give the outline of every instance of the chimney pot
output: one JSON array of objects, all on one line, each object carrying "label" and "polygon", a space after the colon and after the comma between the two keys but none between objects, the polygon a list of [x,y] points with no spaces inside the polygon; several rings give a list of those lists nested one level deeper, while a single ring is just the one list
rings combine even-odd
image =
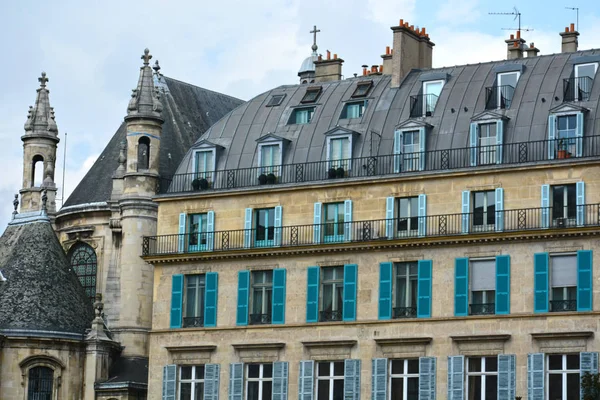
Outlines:
[{"label": "chimney pot", "polygon": [[331,54],[329,50],[327,50],[327,60],[330,60],[331,58]]},{"label": "chimney pot", "polygon": [[565,33],[568,33],[569,31],[569,27],[565,27]]},{"label": "chimney pot", "polygon": [[510,39],[513,40],[514,40],[514,34],[510,34]]},{"label": "chimney pot", "polygon": [[570,32],[574,32],[575,30],[575,28],[574,23],[571,23],[570,26]]},{"label": "chimney pot", "polygon": [[404,26],[404,20],[402,19],[401,18],[399,22],[399,26]]},{"label": "chimney pot", "polygon": [[390,46],[386,46],[386,53],[384,54],[389,55],[390,53]]},{"label": "chimney pot", "polygon": [[519,47],[519,42],[515,41],[513,45],[515,48]]},{"label": "chimney pot", "polygon": [[384,67],[383,65],[380,65],[380,67],[379,71],[382,73],[383,73]]},{"label": "chimney pot", "polygon": [[318,57],[318,61],[322,61],[322,55],[319,55]]},{"label": "chimney pot", "polygon": [[424,26],[421,30],[421,35],[424,36],[426,35],[426,29]]},{"label": "chimney pot", "polygon": [[335,53],[333,57],[334,59],[335,61],[338,57],[337,53],[336,55]]},{"label": "chimney pot", "polygon": [[521,37],[521,31],[519,30],[517,30],[516,35],[517,39],[520,39]]},{"label": "chimney pot", "polygon": [[414,25],[410,25],[410,30],[413,31],[414,31]]}]

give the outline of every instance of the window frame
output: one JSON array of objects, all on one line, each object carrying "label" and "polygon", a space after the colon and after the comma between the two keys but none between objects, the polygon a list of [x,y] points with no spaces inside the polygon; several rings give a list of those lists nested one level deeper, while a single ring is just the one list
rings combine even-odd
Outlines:
[{"label": "window frame", "polygon": [[[322,208],[323,217],[322,221],[323,229],[323,243],[336,243],[344,241],[345,233],[345,202],[332,202],[330,203],[323,203]],[[335,206],[336,210],[334,214],[334,221],[329,223],[327,217],[329,214],[328,210],[329,206]],[[329,224],[333,226],[333,234],[329,235],[327,233],[328,228]],[[341,222],[339,218],[341,214],[344,218]]]},{"label": "window frame", "polygon": [[[77,276],[77,277],[84,289],[91,302],[94,302],[97,289],[98,259],[98,257],[93,247],[88,243],[81,241],[76,241],[70,248],[68,254],[68,260],[70,266]],[[74,265],[74,258],[83,251],[93,261],[86,261],[84,265],[85,274],[79,274],[82,264]],[[86,281],[88,277],[94,282],[88,285]],[[88,273],[88,268],[90,268],[93,272]]]},{"label": "window frame", "polygon": [[[190,384],[190,399],[196,399],[195,393],[196,389],[195,384],[202,383],[202,400],[204,396],[205,372],[206,364],[199,364],[197,365],[178,365],[178,374],[177,378],[178,383],[177,388],[177,399],[181,400],[182,390],[181,388],[182,384]],[[192,378],[186,379],[181,378],[182,374],[182,368],[192,367]],[[196,377],[196,372],[198,367],[202,367],[204,371],[204,374],[201,379]]]},{"label": "window frame", "polygon": [[[419,150],[420,147],[421,133],[419,129],[411,129],[409,130],[403,130],[402,135],[402,169],[400,169],[404,172],[410,172],[419,171],[421,168],[421,158],[422,156]],[[406,142],[408,137],[412,137],[412,143],[408,144]],[[406,152],[407,146],[411,146],[413,151],[410,152]],[[415,136],[418,139],[415,142]]]},{"label": "window frame", "polygon": [[[250,271],[250,289],[248,306],[249,314],[249,320],[250,324],[272,324],[272,311],[273,303],[272,305],[273,291],[273,269],[268,270],[258,270]],[[262,291],[261,318],[259,322],[253,322],[252,315],[258,315],[254,312],[255,304],[254,297],[257,290]],[[256,283],[256,274],[264,274],[265,282]],[[270,274],[270,281],[266,282],[269,272]]]},{"label": "window frame", "polygon": [[[342,321],[343,317],[343,309],[344,303],[343,299],[344,293],[344,265],[338,265],[336,266],[331,266],[321,267],[319,287],[319,322]],[[332,286],[331,293],[332,293],[331,310],[324,310],[324,303],[325,298],[324,294],[326,285]],[[333,270],[333,279],[325,279],[325,270],[329,269]],[[336,290],[341,287],[341,304],[338,304],[336,293]],[[328,319],[329,320],[324,319],[322,313],[327,312],[332,313],[332,318]],[[333,313],[339,314],[339,318],[333,318]],[[341,278],[339,275],[341,272]]]},{"label": "window frame", "polygon": [[[275,207],[269,207],[265,208],[253,209],[253,215],[254,247],[273,247],[275,244]],[[264,212],[266,216],[266,224],[263,228],[259,228],[259,224],[261,212]],[[264,239],[258,240],[259,230],[264,230]]]},{"label": "window frame", "polygon": [[[323,90],[322,86],[308,86],[305,93],[300,101],[301,104],[306,104],[315,103],[319,98],[323,91]],[[313,96],[314,93],[314,98]]]},{"label": "window frame", "polygon": [[[303,125],[310,124],[312,121],[316,108],[315,106],[304,106],[302,107],[298,107],[293,109],[291,113],[290,117],[288,121],[288,125]],[[299,123],[297,121],[297,115],[299,112],[303,112],[305,111],[308,113],[307,118],[307,122],[303,122]]]},{"label": "window frame", "polygon": [[[569,400],[566,396],[567,388],[567,375],[577,373],[578,377],[582,376],[581,375],[580,362],[580,357],[581,357],[579,353],[566,353],[562,354],[545,354],[545,368],[544,372],[545,386],[545,398],[549,398],[550,394],[550,375],[560,373],[562,378],[562,399]],[[562,370],[550,370],[550,356],[556,356],[559,355],[562,357]],[[579,358],[578,363],[579,368],[575,370],[569,369],[566,368],[567,364],[567,356],[571,356],[575,355]],[[580,386],[580,377],[578,380],[578,389]]]},{"label": "window frame", "polygon": [[[469,298],[469,315],[495,315],[496,295],[497,290],[496,283],[496,265],[495,267],[496,257],[483,257],[479,258],[468,258],[469,268],[469,278],[468,276],[469,282],[468,288]],[[482,262],[490,262],[494,262],[494,269],[493,273],[494,279],[494,289],[481,290],[473,291],[473,283],[472,274],[474,270],[474,266],[473,263]],[[493,304],[494,304],[493,308],[493,312],[485,313],[473,313],[472,310],[473,305]],[[482,297],[482,303],[474,303],[474,292],[483,292]],[[488,299],[489,296],[492,299]]]},{"label": "window frame", "polygon": [[[282,167],[283,161],[283,145],[282,141],[266,141],[268,142],[259,143],[257,148],[258,152],[258,165],[260,173],[274,173],[275,175],[279,175]],[[279,159],[279,163],[275,164],[273,163],[270,165],[263,165],[263,147],[274,147],[276,146],[278,147]],[[273,158],[273,153],[270,157]]]},{"label": "window frame", "polygon": [[[349,133],[350,134],[339,134],[331,135],[327,136],[326,141],[326,149],[327,155],[326,160],[328,164],[328,168],[338,168],[340,167],[347,171],[351,170],[352,163],[353,135]],[[333,159],[332,154],[333,148],[332,144],[332,140],[347,140],[347,142],[349,158],[345,159],[342,158],[338,159]],[[343,148],[342,153],[343,155]]]},{"label": "window frame", "polygon": [[[494,356],[481,356],[465,357],[465,398],[469,398],[469,377],[481,376],[481,391],[480,395],[482,399],[485,399],[486,387],[487,376],[496,376],[496,393],[498,386],[498,355]],[[481,371],[475,372],[469,371],[469,367],[470,361],[475,359],[480,359],[481,363],[480,367]],[[496,371],[487,371],[486,368],[487,364],[486,360],[490,358],[496,358]]]},{"label": "window frame", "polygon": [[[397,262],[393,263],[392,302],[393,319],[415,317],[417,316],[418,294],[418,261],[405,261],[403,262]],[[404,298],[405,306],[400,306],[397,301],[398,295],[398,280],[405,280],[407,289]],[[399,308],[403,308],[406,310],[402,314],[394,312]],[[402,277],[400,275],[400,268],[405,268],[405,271]],[[415,273],[411,274],[411,267],[415,267]],[[410,310],[407,309],[414,309],[414,313]],[[414,303],[413,300],[413,291],[414,293]]]},{"label": "window frame", "polygon": [[[340,375],[335,375],[335,363],[340,363],[344,364],[344,361],[338,361],[316,361],[317,365],[315,369],[316,374],[315,378],[315,390],[316,394],[315,396],[315,400],[332,400],[336,397],[334,396],[335,382],[336,380],[340,380],[344,381],[344,374]],[[323,399],[319,398],[319,381],[329,381],[329,391],[327,399]],[[321,364],[326,362],[329,363],[329,376],[320,376],[319,372],[321,367]],[[343,396],[343,387],[342,389],[342,398]]]},{"label": "window frame", "polygon": [[[552,253],[548,254],[548,291],[549,311],[577,311],[577,297],[578,287],[577,282],[575,285],[561,286],[554,286],[552,282],[553,269],[553,263],[555,258],[566,257],[574,257],[575,259],[574,265],[576,277],[578,273],[577,262],[577,252],[565,252],[563,253]],[[554,289],[562,289],[562,294],[563,298],[558,301],[575,301],[575,306],[573,310],[563,309],[565,310],[553,310],[552,301],[556,301],[554,297]],[[574,297],[569,299],[569,290],[574,291]]]},{"label": "window frame", "polygon": [[[485,121],[478,123],[477,136],[478,158],[478,165],[488,165],[497,164],[497,155],[498,151],[497,136],[497,129],[498,120],[491,120],[489,121]],[[482,145],[483,137],[482,138],[483,128],[485,126],[487,135],[485,138],[490,143],[493,138],[493,143],[491,144]],[[491,129],[492,125],[494,129]],[[493,136],[491,135],[493,131]]]},{"label": "window frame", "polygon": [[[577,217],[577,187],[576,183],[564,183],[566,184],[550,185],[551,192],[550,199],[550,206],[551,214],[552,226],[557,226],[559,220],[564,220],[566,225],[571,226],[575,226]],[[563,210],[562,217],[555,217],[555,213],[554,200],[555,190],[560,187],[563,188]],[[573,199],[573,205],[569,204],[569,187],[573,190],[574,194]],[[572,211],[573,217],[569,216],[569,211]]]},{"label": "window frame", "polygon": [[[205,320],[204,310],[206,306],[205,302],[206,290],[206,274],[185,274],[184,277],[183,293],[182,298],[182,328],[193,327],[200,327],[204,326],[204,318]],[[188,305],[189,295],[189,281],[190,277],[198,277],[198,281],[195,285],[194,292],[195,299],[194,304],[195,312],[192,313],[195,315],[189,315]],[[186,323],[186,317],[190,322]],[[194,319],[193,321],[189,319]]]},{"label": "window frame", "polygon": [[[373,82],[374,81],[371,80],[367,81],[359,81],[356,86],[356,87],[351,96],[351,98],[355,98],[366,97],[369,93],[371,89],[373,86]],[[363,94],[358,91],[363,88],[367,87]]]},{"label": "window frame", "polygon": [[[208,250],[209,243],[208,242],[208,213],[195,213],[193,214],[188,214],[186,221],[186,232],[188,236],[187,240],[188,250],[190,252],[204,251]],[[193,221],[195,217],[199,217],[198,228],[199,228],[196,232],[192,232]],[[195,237],[196,244],[192,244],[192,241]],[[206,243],[202,243],[203,240]]]},{"label": "window frame", "polygon": [[[200,149],[195,149],[193,152],[193,163],[192,168],[193,174],[195,178],[202,178],[211,181],[216,168],[216,148],[202,148]],[[198,171],[198,155],[201,153],[208,153],[212,153],[212,162],[211,169],[203,171]],[[206,165],[206,155],[204,163]]]},{"label": "window frame", "polygon": [[[355,100],[344,103],[342,111],[340,115],[340,119],[346,120],[347,119],[362,119],[366,110],[368,103],[368,101],[363,99],[364,100]],[[359,108],[359,115],[356,117],[351,117],[348,115],[349,107],[351,107],[352,106],[358,106]]]},{"label": "window frame", "polygon": [[[389,372],[388,374],[389,399],[394,398],[393,391],[394,386],[393,383],[393,379],[402,379],[403,383],[403,391],[401,399],[404,400],[408,400],[408,383],[409,379],[416,379],[418,389],[420,374],[420,367],[418,358],[400,358],[396,359],[388,359],[388,368]],[[393,362],[397,362],[402,360],[403,364],[403,373],[399,374],[393,374]],[[409,361],[417,361],[417,373],[408,373],[408,365]],[[419,392],[419,389],[416,390]]]},{"label": "window frame", "polygon": [[[273,363],[265,363],[260,362],[256,363],[244,363],[244,399],[247,400],[249,392],[249,386],[250,382],[258,382],[258,400],[262,400],[263,394],[263,387],[265,382],[271,382],[271,394],[273,391]],[[250,377],[249,375],[250,367],[253,365],[259,365],[259,377]],[[265,365],[271,365],[271,377],[264,377],[264,369]],[[271,396],[269,398],[264,400],[271,400]]]},{"label": "window frame", "polygon": [[[395,217],[396,229],[395,229],[397,237],[409,237],[418,235],[419,215],[419,211],[418,196],[409,196],[407,197],[398,197],[394,199],[396,203],[394,208],[396,213]],[[401,216],[402,204],[403,199],[407,201],[408,216]],[[401,222],[406,222],[407,229],[401,229]],[[413,203],[415,203],[413,211]],[[413,220],[415,225],[413,228]],[[414,216],[412,215],[414,210]]]},{"label": "window frame", "polygon": [[[471,205],[471,212],[473,216],[471,223],[471,227],[474,232],[481,231],[487,232],[488,231],[495,231],[496,223],[496,209],[495,190],[482,190],[478,191],[473,191],[470,193],[471,197],[470,201]],[[476,198],[478,193],[485,193],[484,198],[483,210],[482,215],[482,224],[476,224]],[[493,211],[489,211],[489,207],[490,195],[493,208]],[[492,223],[488,223],[490,216],[490,212],[493,219]]]},{"label": "window frame", "polygon": [[[422,108],[423,106],[423,111],[422,116],[427,116],[427,113],[430,112],[432,116],[434,112],[446,82],[446,79],[436,79],[434,80],[428,80],[422,82],[423,103]],[[438,94],[434,93],[429,93],[427,89],[428,85],[438,84],[441,83],[441,86]],[[433,104],[428,104],[428,95],[436,95],[437,98]]]},{"label": "window frame", "polygon": [[286,96],[286,94],[284,93],[282,94],[273,94],[266,105],[266,107],[275,107],[281,105]]},{"label": "window frame", "polygon": [[18,364],[21,371],[21,375],[22,379],[21,384],[25,391],[25,395],[28,396],[29,386],[29,371],[36,367],[45,367],[51,369],[53,372],[53,386],[51,398],[53,400],[57,400],[57,382],[61,382],[62,378],[62,373],[66,366],[63,362],[56,358],[48,355],[33,355],[26,358]]}]

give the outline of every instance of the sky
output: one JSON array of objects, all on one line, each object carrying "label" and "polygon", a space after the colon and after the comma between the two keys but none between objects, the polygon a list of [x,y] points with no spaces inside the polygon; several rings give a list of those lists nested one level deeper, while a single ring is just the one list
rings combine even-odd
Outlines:
[{"label": "sky", "polygon": [[561,39],[558,33],[576,19],[576,12],[565,7],[579,7],[579,49],[600,48],[600,4],[595,0],[529,0],[516,4],[487,0],[248,0],[125,0],[63,0],[56,2],[22,0],[0,4],[0,77],[2,81],[0,95],[0,233],[11,218],[12,202],[22,183],[22,137],[28,108],[34,102],[40,71],[45,71],[49,79],[50,101],[55,110],[60,139],[55,176],[60,199],[62,191],[65,134],[68,133],[64,191],[66,199],[94,162],[123,120],[131,91],[136,86],[144,48],[148,47],[166,76],[246,100],[279,85],[298,83],[297,71],[303,59],[311,54],[313,24],[320,29],[317,40],[320,54],[329,50],[345,60],[342,73],[348,77],[361,72],[361,65],[379,65],[386,46],[393,44],[390,26],[396,26],[401,18],[413,25],[426,28],[435,46],[433,52],[434,67],[499,60],[506,57],[506,40],[511,32],[501,28],[517,28],[517,23],[511,15],[489,15],[490,12],[512,12],[515,4],[521,14],[521,27],[532,29],[521,34],[527,43],[534,42],[543,55],[560,52]]}]

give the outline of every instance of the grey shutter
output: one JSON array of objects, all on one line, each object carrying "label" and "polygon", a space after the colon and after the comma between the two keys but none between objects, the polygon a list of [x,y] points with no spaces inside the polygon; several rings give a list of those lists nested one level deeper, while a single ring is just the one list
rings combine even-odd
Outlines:
[{"label": "grey shutter", "polygon": [[[586,373],[593,374],[598,374],[598,352],[580,352],[580,382]],[[584,399],[583,393],[583,389],[581,387],[580,392],[580,398]]]},{"label": "grey shutter", "polygon": [[352,200],[345,200],[344,203],[344,241],[352,241],[352,233],[353,229],[352,218]]},{"label": "grey shutter", "polygon": [[173,365],[168,365],[164,366],[163,371],[163,387],[162,400],[175,400],[176,396],[176,365],[172,364]]},{"label": "grey shutter", "polygon": [[448,359],[448,400],[464,400],[464,362],[465,364],[464,356],[460,355],[461,356],[449,356]]},{"label": "grey shutter", "polygon": [[314,361],[310,360],[300,361],[299,379],[298,388],[299,391],[298,400],[313,400],[314,396]]},{"label": "grey shutter", "polygon": [[253,209],[251,208],[246,208],[245,210],[244,225],[244,248],[248,248],[251,247],[252,243],[253,232],[252,227],[252,219]]},{"label": "grey shutter", "polygon": [[229,400],[243,400],[243,375],[244,363],[231,363],[230,366],[229,394]]},{"label": "grey shutter", "polygon": [[371,400],[387,400],[387,372],[388,360],[389,359],[385,358],[372,359],[372,392]]},{"label": "grey shutter", "polygon": [[551,270],[550,274],[551,280],[551,286],[554,287],[577,286],[578,276],[577,255],[558,255],[551,257]]},{"label": "grey shutter", "polygon": [[273,381],[272,400],[287,400],[288,396],[288,374],[289,370],[288,366],[288,362],[273,362]]},{"label": "grey shutter", "polygon": [[461,233],[468,233],[470,225],[470,191],[463,191],[461,196],[462,200],[462,205],[461,210],[462,214],[461,223]]},{"label": "grey shutter", "polygon": [[545,356],[544,353],[534,353],[532,354],[528,354],[527,369],[528,379],[527,383],[528,393],[528,400],[545,400],[545,391],[544,384],[545,380],[544,361]]},{"label": "grey shutter", "polygon": [[470,262],[470,272],[471,274],[470,279],[471,291],[496,290],[496,260],[474,260]]},{"label": "grey shutter", "polygon": [[344,363],[344,400],[360,400],[360,394],[361,388],[360,381],[361,367],[361,363],[360,359],[347,359]]},{"label": "grey shutter", "polygon": [[502,354],[498,356],[498,381],[497,400],[514,400],[516,395],[516,355],[508,355]]},{"label": "grey shutter", "polygon": [[435,400],[436,396],[436,357],[419,357],[419,400]]},{"label": "grey shutter", "polygon": [[220,364],[205,364],[204,389],[204,400],[218,400],[219,396],[219,388],[220,368]]},{"label": "grey shutter", "polygon": [[394,238],[394,209],[395,197],[387,197],[386,200],[386,236],[389,240]]}]

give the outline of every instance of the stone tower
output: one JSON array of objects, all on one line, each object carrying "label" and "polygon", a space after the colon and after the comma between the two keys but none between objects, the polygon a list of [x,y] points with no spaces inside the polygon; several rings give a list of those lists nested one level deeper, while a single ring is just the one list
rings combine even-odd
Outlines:
[{"label": "stone tower", "polygon": [[[24,151],[23,162],[23,182],[21,192],[21,212],[39,211],[41,207],[42,192],[46,190],[48,199],[47,204],[47,212],[52,217],[56,211],[56,194],[57,190],[54,180],[57,145],[59,141],[58,130],[55,120],[54,111],[49,102],[49,91],[46,87],[48,79],[43,71],[39,80],[40,86],[37,90],[37,96],[34,106],[30,106],[26,122],[24,126],[25,133],[22,137]],[[36,176],[41,178],[36,182]]]}]

